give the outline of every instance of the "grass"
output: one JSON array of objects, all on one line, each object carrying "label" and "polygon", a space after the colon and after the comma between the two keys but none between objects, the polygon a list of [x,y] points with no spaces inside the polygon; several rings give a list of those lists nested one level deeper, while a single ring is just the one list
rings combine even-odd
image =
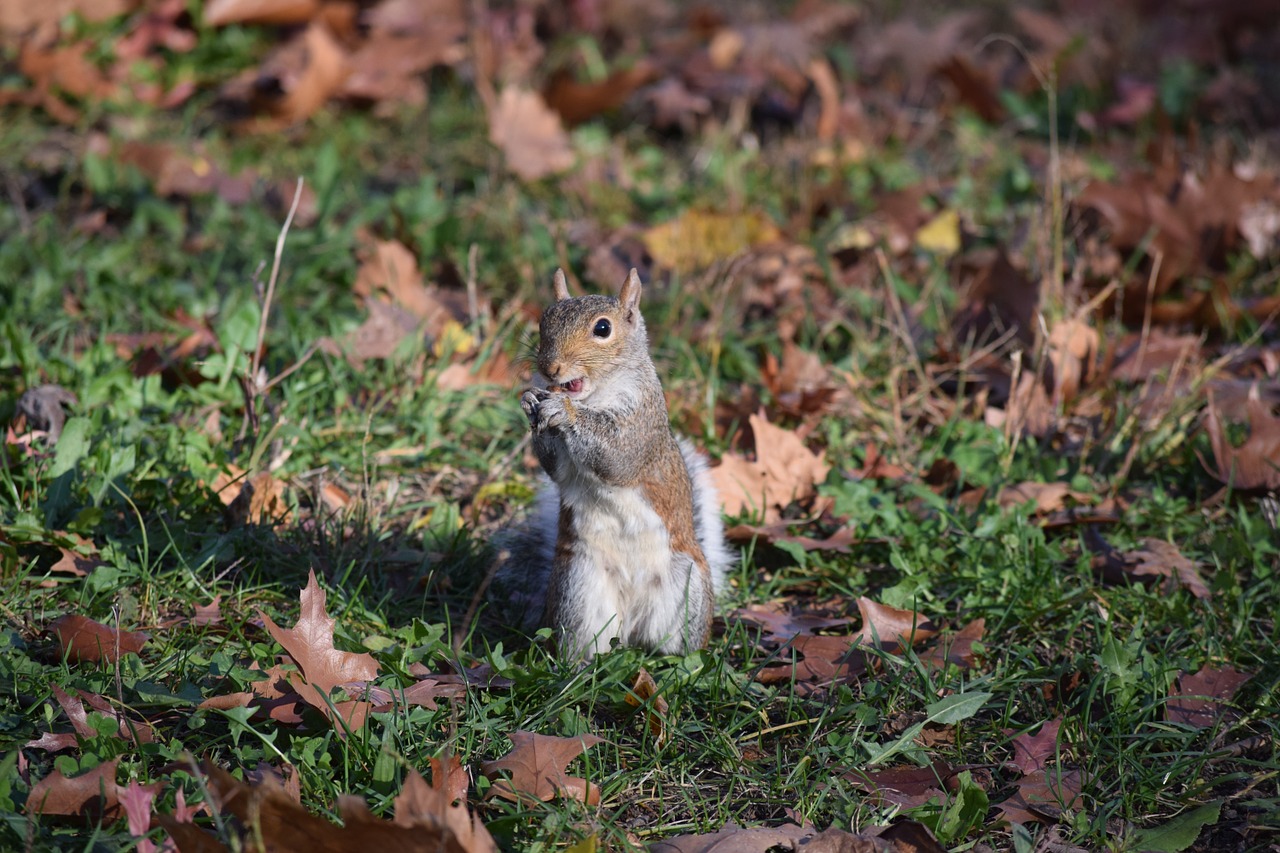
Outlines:
[{"label": "grass", "polygon": [[[0,423],[11,420],[24,389],[51,382],[74,392],[83,444],[25,456],[13,446],[0,451],[0,746],[0,846],[13,849],[126,850],[133,844],[122,823],[86,827],[24,813],[30,783],[57,768],[68,775],[120,757],[120,780],[151,781],[192,754],[244,772],[262,762],[295,767],[306,807],[333,817],[336,797],[354,793],[385,814],[407,771],[451,750],[473,769],[509,750],[508,731],[606,737],[573,766],[603,788],[598,808],[562,801],[533,806],[482,797],[490,783],[476,773],[472,799],[492,833],[509,849],[552,850],[593,834],[609,850],[681,833],[798,819],[856,830],[885,824],[900,810],[860,793],[850,778],[947,695],[991,694],[932,747],[904,741],[894,760],[982,767],[991,804],[1012,792],[1011,738],[1062,716],[1064,760],[1085,772],[1083,806],[1061,817],[1063,834],[1084,846],[1125,848],[1134,831],[1220,799],[1252,848],[1276,840],[1278,541],[1256,498],[1220,490],[1197,461],[1208,441],[1131,433],[1114,453],[1101,441],[1076,455],[1026,439],[1014,446],[964,405],[896,420],[886,402],[913,388],[907,348],[884,287],[839,293],[840,317],[801,326],[801,342],[848,382],[851,404],[818,420],[813,434],[834,469],[823,490],[860,539],[848,554],[783,550],[760,543],[745,550],[723,609],[779,598],[850,612],[861,594],[953,626],[987,620],[975,668],[928,670],[914,652],[881,656],[876,674],[810,697],[796,684],[761,685],[753,676],[777,658],[745,623],[729,620],[707,649],[678,659],[619,649],[583,667],[559,663],[486,610],[462,622],[493,555],[489,539],[527,504],[535,480],[518,451],[525,427],[511,387],[440,391],[433,380],[445,361],[419,342],[359,367],[320,351],[269,393],[263,431],[241,437],[244,397],[234,377],[245,370],[261,316],[254,271],[270,257],[281,217],[265,205],[157,198],[139,177],[105,160],[71,155],[36,175],[18,169],[52,133],[39,119],[15,114],[0,134],[29,208],[0,207]],[[268,328],[265,369],[278,376],[322,337],[342,337],[362,319],[350,290],[361,228],[399,237],[425,261],[447,259],[463,271],[475,245],[478,277],[499,308],[544,301],[549,271],[565,260],[581,270],[590,248],[567,239],[567,223],[587,215],[646,223],[722,199],[788,220],[831,182],[844,183],[869,204],[877,187],[907,186],[929,171],[918,151],[831,171],[789,169],[786,153],[740,151],[731,139],[709,139],[699,160],[634,133],[579,130],[582,146],[617,152],[632,179],[627,190],[581,182],[524,186],[503,175],[471,95],[442,85],[428,115],[381,122],[348,113],[323,115],[284,146],[211,134],[211,150],[277,179],[305,175],[320,202],[316,223],[291,231]],[[259,610],[291,625],[308,568],[323,578],[341,649],[371,651],[389,675],[487,664],[510,688],[469,691],[461,702],[379,716],[344,738],[325,725],[283,726],[243,712],[196,709],[204,698],[245,689],[280,651],[257,619]],[[732,436],[713,428],[712,406],[760,384],[759,355],[778,341],[768,321],[712,330],[719,348],[704,346],[709,303],[696,277],[651,290],[646,314],[668,386],[716,453]],[[1120,547],[1156,536],[1209,568],[1211,600],[1136,585],[1104,586],[1091,568],[1080,527],[1048,530],[1024,509],[1003,509],[993,498],[1003,484],[1065,480],[1088,494],[1108,494],[1130,443],[1141,445],[1122,487],[1131,502],[1107,538]],[[985,180],[961,183],[955,200],[991,240],[1038,212],[1029,166],[998,132],[966,120],[953,170]],[[112,337],[172,329],[178,309],[209,320],[222,350],[195,366],[200,382],[136,377]],[[1244,716],[1203,732],[1165,722],[1162,710],[1175,675],[1222,663],[1255,674],[1237,699]],[[103,695],[156,725],[155,741],[132,748],[102,714],[88,714],[99,734],[56,756],[21,745],[64,724],[51,700],[51,685]],[[289,486],[294,520],[280,525],[229,525],[210,485],[221,467],[272,460]],[[61,660],[47,626],[65,612],[151,632],[143,653],[109,666]],[[916,484],[852,479],[870,441],[919,469],[946,458],[989,495],[974,506]],[[1028,849],[1038,830],[999,828],[980,805],[937,825],[946,846]],[[941,262],[919,253],[897,270],[904,292],[930,306],[921,319],[936,331],[954,300]],[[669,706],[663,743],[624,698],[639,667],[650,670]],[[48,572],[69,533],[92,540],[102,563],[83,579]],[[217,596],[224,619],[217,627],[165,624]],[[328,510],[315,496],[334,483],[356,498],[345,509]],[[491,344],[515,355],[526,330],[513,322]],[[106,227],[85,232],[73,224],[86,208],[106,210]],[[970,779],[948,802],[954,807],[984,790]],[[171,778],[199,800],[197,780],[180,769]],[[947,804],[907,812],[936,822]],[[1220,750],[1253,734],[1261,737],[1237,754]],[[420,131],[433,141],[424,153],[407,143]],[[821,223],[799,237],[818,243],[828,236]]]}]

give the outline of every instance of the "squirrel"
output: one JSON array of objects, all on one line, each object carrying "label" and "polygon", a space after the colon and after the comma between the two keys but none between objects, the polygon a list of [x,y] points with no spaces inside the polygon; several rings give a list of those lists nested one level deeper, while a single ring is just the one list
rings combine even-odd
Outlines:
[{"label": "squirrel", "polygon": [[645,323],[639,308],[642,284],[633,268],[616,298],[602,295],[570,296],[562,269],[554,276],[555,301],[542,312],[533,381],[519,401],[530,426],[532,448],[547,477],[528,524],[511,541],[508,578],[523,570],[523,579],[514,579],[528,606],[526,622],[543,591],[542,624],[554,630],[557,654],[563,658],[588,658],[609,648],[613,640],[661,653],[685,653],[706,646],[715,602],[732,559],[725,543],[719,502],[705,458],[686,440],[673,435],[660,379],[649,353]]}]

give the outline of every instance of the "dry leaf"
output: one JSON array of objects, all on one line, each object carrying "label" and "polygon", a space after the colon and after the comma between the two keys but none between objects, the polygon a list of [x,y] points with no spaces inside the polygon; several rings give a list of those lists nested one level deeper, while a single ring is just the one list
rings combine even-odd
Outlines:
[{"label": "dry leaf", "polygon": [[118,758],[104,763],[93,769],[74,777],[67,777],[55,769],[50,774],[34,784],[27,799],[26,810],[28,814],[77,816],[92,822],[114,819],[119,816],[119,795],[124,789],[115,782]]},{"label": "dry leaf", "polygon": [[1024,776],[1042,771],[1052,763],[1056,763],[1059,733],[1063,720],[1058,718],[1045,723],[1036,735],[1024,734],[1015,737],[1011,743],[1013,750],[1012,763]]},{"label": "dry leaf", "polygon": [[953,634],[946,634],[934,645],[919,655],[921,662],[930,669],[941,669],[950,664],[966,670],[974,664],[973,644],[981,641],[985,633],[985,619],[979,618],[969,623]]},{"label": "dry leaf", "polygon": [[997,805],[1005,822],[1022,824],[1031,823],[1056,822],[1064,810],[1077,810],[1083,806],[1081,795],[1082,776],[1079,770],[1063,770],[1055,766],[1035,771],[1021,778],[1018,782],[1015,794]]},{"label": "dry leaf", "polygon": [[1034,501],[1036,513],[1045,515],[1067,507],[1069,501],[1088,504],[1092,502],[1092,496],[1072,489],[1068,483],[1062,482],[1046,483],[1027,481],[1002,488],[997,498],[999,506],[1006,509],[1019,507]]},{"label": "dry leaf", "polygon": [[[508,735],[513,745],[512,750],[501,758],[482,764],[482,772],[494,781],[489,796],[498,796],[518,802],[530,798],[536,801],[549,801],[560,796],[580,800],[590,805],[599,804],[600,789],[588,780],[567,775],[565,767],[587,749],[604,741],[594,734],[566,738],[542,735],[523,731],[516,731]],[[499,771],[510,772],[510,780],[503,778]]]},{"label": "dry leaf", "polygon": [[1228,705],[1240,687],[1252,677],[1229,666],[1218,668],[1206,664],[1195,674],[1182,673],[1171,690],[1165,710],[1165,717],[1170,722],[1187,725],[1197,729],[1210,728],[1232,717],[1235,713]]},{"label": "dry leaf", "polygon": [[1262,400],[1255,384],[1250,389],[1246,404],[1246,412],[1250,435],[1239,447],[1232,446],[1224,425],[1224,415],[1214,397],[1210,396],[1205,418],[1205,429],[1213,448],[1214,465],[1210,465],[1202,459],[1205,468],[1218,480],[1240,490],[1266,489],[1271,490],[1280,489],[1280,419],[1273,414],[1269,405]]},{"label": "dry leaf", "polygon": [[955,772],[945,761],[939,760],[927,767],[909,766],[896,766],[874,771],[854,770],[843,774],[852,784],[872,795],[879,803],[888,803],[907,808],[914,808],[936,799],[940,804],[947,800],[944,788]]},{"label": "dry leaf", "polygon": [[877,603],[865,597],[859,597],[857,604],[863,619],[863,626],[856,639],[865,645],[883,647],[893,651],[918,645],[937,635],[939,630],[933,623],[919,613],[900,609]]},{"label": "dry leaf", "polygon": [[784,643],[799,635],[849,626],[852,621],[851,617],[833,617],[804,611],[792,612],[786,611],[778,601],[735,610],[727,614],[726,618],[746,620],[760,627],[763,631],[762,641],[772,644]]},{"label": "dry leaf", "polygon": [[285,485],[266,471],[247,477],[245,471],[229,463],[226,470],[221,472],[215,477],[212,488],[226,507],[225,512],[229,523],[236,525],[257,524],[287,524],[292,516],[285,500]]},{"label": "dry leaf", "polygon": [[72,663],[105,661],[114,662],[123,654],[138,654],[149,637],[144,633],[119,630],[79,615],[64,615],[50,624],[49,630],[57,636],[60,654]]},{"label": "dry leaf", "polygon": [[533,181],[567,170],[574,164],[575,154],[558,115],[547,106],[541,95],[532,91],[509,86],[503,89],[489,116],[489,140],[504,153],[508,167],[518,176],[525,181]]},{"label": "dry leaf", "polygon": [[21,35],[35,29],[43,24],[56,24],[72,14],[82,16],[87,22],[99,22],[126,14],[139,5],[139,0],[42,0],[36,3],[29,0],[4,0],[0,5],[0,31],[8,35]]},{"label": "dry leaf", "polygon": [[725,513],[732,516],[749,511],[761,515],[766,524],[778,522],[784,508],[793,502],[803,503],[817,496],[816,486],[824,481],[830,469],[823,453],[813,453],[795,432],[769,424],[761,413],[749,418],[755,440],[756,458],[753,462],[734,454],[726,454],[718,467],[711,470]]},{"label": "dry leaf", "polygon": [[676,218],[650,228],[641,236],[656,265],[687,275],[720,261],[732,260],[753,248],[777,241],[781,237],[778,228],[762,213],[752,210],[735,213],[721,213],[689,209]]},{"label": "dry leaf", "polygon": [[634,66],[614,73],[604,80],[593,83],[581,83],[574,80],[569,72],[563,70],[553,76],[542,93],[547,105],[558,113],[567,127],[573,127],[620,106],[638,89],[657,79],[660,75],[659,70],[650,62],[643,60]]},{"label": "dry leaf", "polygon": [[656,745],[661,746],[667,739],[665,720],[669,710],[668,702],[662,697],[652,676],[642,667],[638,672],[629,692],[625,697],[627,704],[637,708],[646,703],[650,703],[645,712],[650,732],[654,736]]},{"label": "dry leaf", "polygon": [[309,21],[319,9],[319,0],[209,0],[203,10],[203,21],[206,26],[219,27],[234,23],[280,24],[297,24]]},{"label": "dry leaf", "polygon": [[343,652],[334,647],[334,629],[336,621],[326,613],[326,592],[319,587],[312,569],[307,584],[300,594],[301,610],[298,621],[292,629],[282,629],[263,613],[258,612],[268,631],[287,652],[299,668],[301,674],[290,674],[289,682],[302,698],[332,719],[336,713],[352,729],[359,728],[366,718],[371,703],[356,701],[339,702],[332,708],[331,695],[335,687],[353,682],[366,682],[376,677],[381,667],[370,654]]}]

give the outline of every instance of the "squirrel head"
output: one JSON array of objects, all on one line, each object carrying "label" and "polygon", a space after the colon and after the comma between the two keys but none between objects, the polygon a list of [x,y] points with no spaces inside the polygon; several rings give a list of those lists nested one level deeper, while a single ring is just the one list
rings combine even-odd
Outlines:
[{"label": "squirrel head", "polygon": [[545,309],[540,320],[540,339],[536,355],[537,381],[548,390],[565,393],[576,399],[586,400],[608,383],[610,376],[641,370],[650,364],[646,330],[639,306],[642,287],[637,271],[632,268],[617,297],[600,295],[570,296],[563,270],[557,270],[554,280],[555,302]]}]

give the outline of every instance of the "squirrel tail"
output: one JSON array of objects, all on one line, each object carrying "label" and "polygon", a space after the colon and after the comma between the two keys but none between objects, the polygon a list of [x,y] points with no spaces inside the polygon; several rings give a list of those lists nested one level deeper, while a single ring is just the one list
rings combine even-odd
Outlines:
[{"label": "squirrel tail", "polygon": [[725,589],[727,572],[734,562],[734,556],[726,544],[719,497],[710,473],[707,458],[687,439],[679,437],[678,441],[693,487],[695,534],[710,570],[714,594],[719,597]]},{"label": "squirrel tail", "polygon": [[538,490],[532,510],[523,524],[501,533],[496,544],[508,553],[495,577],[494,584],[503,610],[508,612],[514,622],[531,632],[540,626],[553,564],[559,520],[559,493],[555,484],[544,476]]}]

